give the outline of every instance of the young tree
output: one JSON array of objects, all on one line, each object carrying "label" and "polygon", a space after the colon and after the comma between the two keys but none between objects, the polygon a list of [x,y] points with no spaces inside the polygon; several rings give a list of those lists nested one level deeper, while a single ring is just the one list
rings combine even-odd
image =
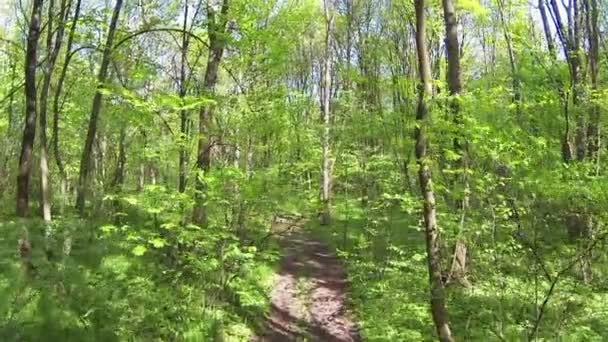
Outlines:
[{"label": "young tree", "polygon": [[[460,127],[462,124],[462,115],[459,103],[459,98],[462,88],[460,57],[460,47],[458,39],[458,31],[457,27],[458,23],[454,2],[451,0],[442,0],[446,36],[445,40],[447,59],[447,81],[450,98],[450,104],[449,109],[451,113],[454,124],[457,128],[457,135],[454,139],[454,148],[459,155],[459,162],[457,166],[461,171],[464,188],[462,199],[456,201],[458,207],[461,212],[462,222],[464,219],[469,202],[469,187],[466,168],[468,167],[467,143],[462,135],[464,133]],[[459,232],[456,243],[453,255],[453,260],[449,275],[449,281],[453,279],[463,284],[468,285],[466,279],[467,247],[461,231]]]},{"label": "young tree", "polygon": [[[187,31],[188,27],[188,19],[189,5],[188,0],[184,0],[184,16],[182,30],[182,40],[180,50],[180,67],[178,91],[180,98],[182,99],[186,96],[187,88],[187,83],[186,66],[190,42],[190,36]],[[188,111],[183,108],[180,112],[180,131],[182,142],[179,153],[179,164],[178,187],[179,192],[184,192],[186,188],[187,151],[185,142],[187,138],[188,118]]]},{"label": "young tree", "polygon": [[67,189],[67,176],[59,149],[59,120],[61,108],[61,101],[63,94],[63,89],[68,70],[74,51],[72,51],[76,30],[80,16],[81,6],[82,0],[76,0],[75,7],[68,36],[65,55],[61,71],[57,82],[53,102],[53,115],[52,134],[53,134],[51,143],[55,160],[61,180],[61,191],[64,196]]},{"label": "young tree", "polygon": [[569,89],[575,114],[575,139],[574,150],[570,142],[569,124],[569,114],[566,118],[566,127],[564,135],[564,142],[562,148],[562,153],[565,162],[570,162],[575,156],[577,160],[582,160],[586,154],[586,138],[585,121],[579,109],[583,88],[581,76],[581,53],[580,48],[581,32],[580,27],[581,23],[581,10],[579,0],[569,0],[565,9],[567,21],[565,25],[562,19],[562,14],[563,10],[556,0],[549,0],[550,5],[548,8],[555,26],[555,30],[560,42],[569,67],[570,85]]},{"label": "young tree", "polygon": [[76,208],[81,214],[84,213],[85,202],[89,186],[89,177],[92,165],[92,158],[93,144],[96,136],[98,119],[101,109],[103,96],[101,90],[106,80],[112,52],[113,52],[113,43],[116,30],[121,9],[123,4],[123,0],[116,0],[115,6],[109,28],[101,63],[98,74],[97,81],[97,89],[94,96],[89,122],[88,129],[80,165],[79,180],[77,192]]},{"label": "young tree", "polygon": [[52,77],[55,66],[63,40],[65,26],[66,16],[68,12],[68,4],[67,0],[62,0],[60,6],[59,20],[56,32],[52,29],[55,20],[54,5],[54,0],[49,1],[47,28],[47,35],[46,50],[47,48],[46,64],[43,70],[43,78],[42,87],[40,93],[40,111],[39,115],[40,131],[40,159],[41,205],[44,222],[51,222],[51,197],[49,179],[48,154],[47,131],[47,105]]},{"label": "young tree", "polygon": [[428,152],[429,145],[427,136],[429,124],[429,102],[432,95],[432,84],[430,64],[426,39],[426,21],[425,14],[426,0],[415,0],[416,32],[415,36],[417,52],[420,83],[418,90],[418,99],[416,119],[417,123],[415,131],[415,153],[419,169],[418,173],[420,189],[423,197],[423,216],[425,228],[425,233],[430,289],[430,301],[432,315],[440,341],[445,342],[453,341],[448,319],[448,314],[445,302],[445,291],[442,276],[439,236],[437,224],[436,202],[432,184],[432,179],[430,165],[431,161]]},{"label": "young tree", "polygon": [[593,102],[590,107],[589,121],[587,135],[588,143],[587,152],[589,156],[598,159],[597,155],[600,147],[601,138],[600,129],[600,107],[594,97],[598,95],[599,85],[599,69],[600,64],[599,53],[599,37],[600,33],[598,0],[584,0],[586,29],[588,44],[588,72],[590,77],[592,97]]},{"label": "young tree", "polygon": [[[197,165],[198,173],[196,179],[195,202],[193,213],[193,223],[206,227],[207,221],[207,212],[205,203],[205,199],[207,187],[204,178],[210,168],[211,160],[211,151],[216,142],[212,137],[213,113],[212,105],[207,104],[199,111],[199,133],[198,144]],[[211,4],[207,6],[208,23],[207,25],[209,40],[209,52],[203,84],[203,95],[210,97],[214,95],[217,82],[219,66],[223,55],[226,42],[227,16],[230,4],[230,0],[222,0],[219,19],[215,10]]]},{"label": "young tree", "polygon": [[334,18],[333,7],[330,0],[324,0],[325,28],[325,48],[323,60],[323,87],[322,98],[323,124],[322,147],[322,187],[321,198],[323,207],[320,218],[321,224],[328,225],[331,220],[331,153],[330,149],[331,121],[332,123],[330,106],[331,94],[331,86],[332,82],[331,75],[331,68],[332,64],[331,57],[331,40]]}]

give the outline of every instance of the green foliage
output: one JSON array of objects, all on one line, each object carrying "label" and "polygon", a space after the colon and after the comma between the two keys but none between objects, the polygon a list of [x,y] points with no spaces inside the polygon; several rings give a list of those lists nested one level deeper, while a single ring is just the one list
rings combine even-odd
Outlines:
[{"label": "green foliage", "polygon": [[[330,156],[332,225],[317,226],[315,215],[323,205],[319,197],[324,123],[320,107],[324,71],[326,22],[322,0],[232,0],[225,19],[217,6],[191,1],[126,1],[118,26],[118,39],[126,39],[112,51],[109,79],[99,86],[96,75],[113,2],[93,6],[84,0],[71,53],[63,43],[53,73],[48,103],[53,104],[63,63],[70,57],[55,130],[51,108],[47,114],[52,223],[38,220],[41,187],[39,126],[29,180],[30,218],[14,219],[15,189],[24,123],[23,71],[25,67],[25,8],[16,0],[0,1],[0,28],[0,250],[0,341],[246,341],[261,331],[280,254],[270,229],[272,218],[285,213],[304,215],[312,232],[338,252],[350,277],[349,303],[365,341],[424,341],[436,338],[429,307],[429,285],[417,164],[414,153],[418,85],[414,6],[410,1],[336,1],[334,32],[330,38],[331,85]],[[598,1],[599,77],[592,85],[590,16],[579,17],[581,70],[576,80],[554,28],[549,29],[554,50],[550,52],[536,6],[521,0],[490,2],[471,0],[456,1],[463,92],[449,97],[442,2],[429,0],[425,11],[434,90],[427,136],[430,147],[425,162],[429,167],[436,201],[443,276],[448,279],[456,240],[467,245],[467,288],[451,281],[447,287],[448,312],[456,341],[608,341],[608,258],[606,252],[608,181],[605,170],[605,115],[608,105],[605,2]],[[82,217],[72,211],[93,97],[99,91],[104,99],[94,142],[87,209]],[[594,115],[598,115],[599,152],[566,163],[562,154],[564,138],[574,145],[577,133],[593,134]],[[213,91],[207,87],[212,31],[226,19],[227,33],[217,33],[225,46]],[[38,85],[49,65],[48,28],[51,22],[45,6],[38,50]],[[207,224],[193,225],[192,212],[199,197],[207,217]],[[29,269],[18,245],[28,231],[33,269]],[[567,19],[576,13],[587,14],[591,0],[562,18],[569,34],[576,26]],[[181,30],[185,17],[189,40],[185,47]],[[203,152],[209,152],[211,167],[203,170]],[[176,190],[183,171],[186,191]],[[54,32],[58,30],[59,8],[55,8]]]}]

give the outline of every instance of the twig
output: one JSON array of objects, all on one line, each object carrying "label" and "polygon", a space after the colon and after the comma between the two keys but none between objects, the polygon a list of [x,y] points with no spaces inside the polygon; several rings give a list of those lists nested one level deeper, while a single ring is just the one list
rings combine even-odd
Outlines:
[{"label": "twig", "polygon": [[532,340],[537,333],[539,326],[544,314],[547,305],[558,282],[563,275],[569,271],[579,262],[589,255],[598,243],[604,241],[608,235],[608,231],[599,237],[592,242],[586,249],[558,272],[555,276],[548,291],[547,292],[539,310],[538,316],[532,329],[528,336],[528,340]]},{"label": "twig", "polygon": [[297,224],[292,224],[283,230],[279,232],[270,232],[256,243],[256,245],[260,245],[262,244],[271,237],[274,236],[279,236],[284,234],[290,231],[290,230],[300,226]]},{"label": "twig", "polygon": [[518,234],[515,236],[517,240],[521,242],[531,251],[533,256],[536,261],[540,266],[547,281],[552,282],[553,280],[542,258],[538,253],[538,250],[531,245],[523,235],[521,232],[522,231],[521,220],[519,213],[515,204],[514,200],[508,200],[511,211],[512,217],[516,222]]}]

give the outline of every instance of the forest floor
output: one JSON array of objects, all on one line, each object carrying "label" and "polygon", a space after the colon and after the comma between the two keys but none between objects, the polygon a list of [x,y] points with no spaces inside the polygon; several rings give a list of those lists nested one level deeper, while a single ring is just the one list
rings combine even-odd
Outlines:
[{"label": "forest floor", "polygon": [[271,306],[264,330],[254,341],[261,342],[290,341],[358,342],[360,338],[355,324],[346,308],[347,283],[345,271],[337,258],[324,243],[313,237],[302,227],[300,221],[288,220],[273,223],[273,230],[279,237],[279,244],[283,251],[280,267],[271,295]]}]

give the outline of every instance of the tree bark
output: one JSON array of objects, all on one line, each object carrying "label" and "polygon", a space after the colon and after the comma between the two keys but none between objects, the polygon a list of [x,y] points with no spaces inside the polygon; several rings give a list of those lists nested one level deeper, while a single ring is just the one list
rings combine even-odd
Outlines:
[{"label": "tree bark", "polygon": [[20,156],[17,183],[17,189],[16,212],[17,216],[24,217],[28,215],[29,199],[29,183],[33,153],[33,148],[36,131],[37,103],[36,77],[38,41],[40,34],[40,25],[43,0],[34,0],[32,6],[32,12],[28,31],[25,64],[25,88],[26,116]]},{"label": "tree bark", "polygon": [[333,9],[330,3],[331,0],[324,0],[325,19],[326,27],[325,43],[324,64],[322,108],[323,110],[323,125],[322,148],[322,189],[321,198],[323,207],[320,217],[320,223],[327,226],[331,220],[331,153],[330,149],[331,119],[331,111],[330,107],[331,91],[331,38],[334,18]]},{"label": "tree bark", "polygon": [[108,32],[107,38],[97,79],[97,90],[94,96],[87,134],[81,160],[80,167],[76,204],[76,208],[82,216],[84,212],[85,203],[87,194],[89,188],[89,178],[92,165],[92,154],[93,146],[97,130],[97,123],[101,109],[103,96],[101,90],[106,80],[113,47],[113,42],[120,12],[123,4],[123,0],[116,0],[116,2]]},{"label": "tree bark", "polygon": [[[211,105],[207,104],[199,111],[199,132],[197,162],[198,173],[196,177],[195,202],[193,212],[193,222],[198,225],[203,226],[207,226],[207,209],[205,201],[207,187],[204,178],[210,168],[211,152],[214,142],[210,135],[213,118],[213,109]],[[215,88],[217,83],[218,71],[224,50],[225,44],[225,39],[224,35],[226,31],[227,15],[229,8],[230,0],[223,0],[220,12],[220,19],[216,18],[216,14],[212,8],[208,8],[208,17],[209,52],[203,86],[203,95],[211,97],[215,94]]]},{"label": "tree bark", "polygon": [[429,157],[427,153],[428,145],[427,137],[429,109],[427,103],[432,95],[431,73],[426,38],[426,22],[424,13],[426,5],[426,0],[415,0],[416,28],[416,43],[418,58],[419,75],[420,79],[416,120],[417,124],[415,131],[415,153],[419,169],[419,183],[423,199],[423,215],[424,221],[430,289],[430,302],[432,315],[440,341],[445,342],[453,341],[448,319],[448,314],[445,302],[445,289],[442,281],[439,236],[437,225],[435,196],[432,186],[432,178],[429,163]]}]

